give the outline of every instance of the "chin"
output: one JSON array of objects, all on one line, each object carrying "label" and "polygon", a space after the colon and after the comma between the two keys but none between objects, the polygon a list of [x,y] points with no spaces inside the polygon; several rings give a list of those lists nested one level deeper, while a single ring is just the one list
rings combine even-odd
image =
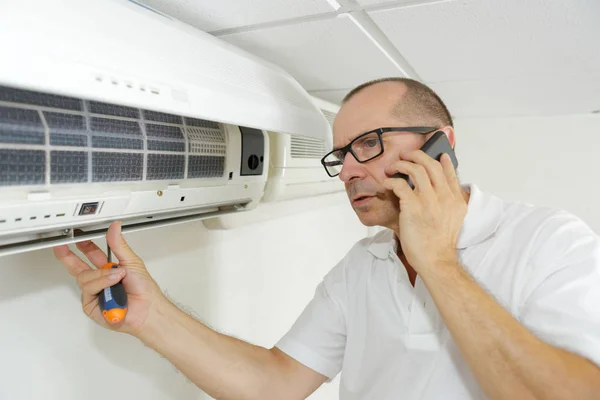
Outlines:
[{"label": "chin", "polygon": [[372,211],[362,211],[355,209],[354,210],[359,219],[362,224],[368,227],[381,225],[381,218]]},{"label": "chin", "polygon": [[362,208],[353,208],[357,216],[362,224],[368,227],[379,226],[388,227],[394,224],[394,221],[397,225],[399,214],[400,213],[391,207],[366,207]]}]

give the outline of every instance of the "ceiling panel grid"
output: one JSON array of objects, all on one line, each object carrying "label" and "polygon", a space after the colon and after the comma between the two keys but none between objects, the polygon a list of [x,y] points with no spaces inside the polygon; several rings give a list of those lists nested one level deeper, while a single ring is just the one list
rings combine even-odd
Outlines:
[{"label": "ceiling panel grid", "polygon": [[282,67],[290,73],[308,90],[347,89],[367,80],[382,76],[399,75],[399,70],[346,15],[341,15],[336,18],[306,22],[221,36],[220,38],[272,62]]}]

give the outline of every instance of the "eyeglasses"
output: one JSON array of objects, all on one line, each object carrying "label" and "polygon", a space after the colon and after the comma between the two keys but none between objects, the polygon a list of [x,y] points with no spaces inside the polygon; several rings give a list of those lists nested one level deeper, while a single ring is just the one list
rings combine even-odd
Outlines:
[{"label": "eyeglasses", "polygon": [[366,132],[353,139],[349,144],[341,148],[333,150],[322,158],[321,162],[330,177],[336,177],[341,171],[346,154],[350,152],[359,163],[364,163],[373,159],[381,155],[384,151],[382,134],[388,132],[401,132],[416,133],[426,135],[438,129],[434,127],[417,126],[413,127],[385,127]]}]

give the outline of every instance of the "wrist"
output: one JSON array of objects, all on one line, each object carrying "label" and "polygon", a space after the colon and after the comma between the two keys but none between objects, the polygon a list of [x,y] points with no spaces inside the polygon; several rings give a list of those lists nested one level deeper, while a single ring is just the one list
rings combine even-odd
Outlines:
[{"label": "wrist", "polygon": [[175,316],[179,309],[173,305],[165,296],[159,296],[155,301],[151,303],[148,311],[148,315],[142,326],[137,331],[132,333],[132,335],[139,339],[146,345],[152,347],[152,343],[159,338],[164,327],[171,325]]},{"label": "wrist", "polygon": [[415,269],[422,277],[423,279],[432,278],[437,278],[462,269],[461,265],[456,254],[457,253],[449,253],[440,255],[436,257],[425,260]]}]

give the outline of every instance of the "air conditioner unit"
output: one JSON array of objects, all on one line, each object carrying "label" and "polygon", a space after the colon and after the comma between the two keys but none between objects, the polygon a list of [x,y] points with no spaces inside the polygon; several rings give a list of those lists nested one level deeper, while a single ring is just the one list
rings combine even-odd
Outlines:
[{"label": "air conditioner unit", "polygon": [[[321,158],[332,149],[332,133],[323,138],[305,137],[274,132],[269,132],[271,147],[270,153],[269,174],[263,198],[263,202],[279,201],[339,192],[345,189],[340,179],[333,179],[327,175],[321,163]],[[314,102],[328,120],[331,130],[336,115],[339,110],[339,106],[321,99],[313,97]]]},{"label": "air conditioner unit", "polygon": [[112,220],[122,220],[124,232],[255,209],[264,194],[270,158],[270,132],[322,141],[329,140],[330,128],[326,118],[305,90],[283,70],[216,38],[131,1],[121,0],[88,1],[74,0],[41,1],[15,0],[0,15],[0,54],[4,54],[0,69],[0,255],[9,254],[101,237]]},{"label": "air conditioner unit", "polygon": [[[329,177],[323,168],[320,160],[332,147],[332,133],[320,139],[284,134],[277,132],[268,132],[270,145],[269,170],[265,188],[265,193],[261,199],[260,207],[251,213],[233,213],[203,220],[204,226],[210,229],[227,230],[249,225],[302,212],[315,210],[346,203],[348,198],[344,192],[344,185],[339,179]],[[329,123],[331,130],[336,115],[340,107],[337,105],[314,96],[312,100],[321,111]]]}]

